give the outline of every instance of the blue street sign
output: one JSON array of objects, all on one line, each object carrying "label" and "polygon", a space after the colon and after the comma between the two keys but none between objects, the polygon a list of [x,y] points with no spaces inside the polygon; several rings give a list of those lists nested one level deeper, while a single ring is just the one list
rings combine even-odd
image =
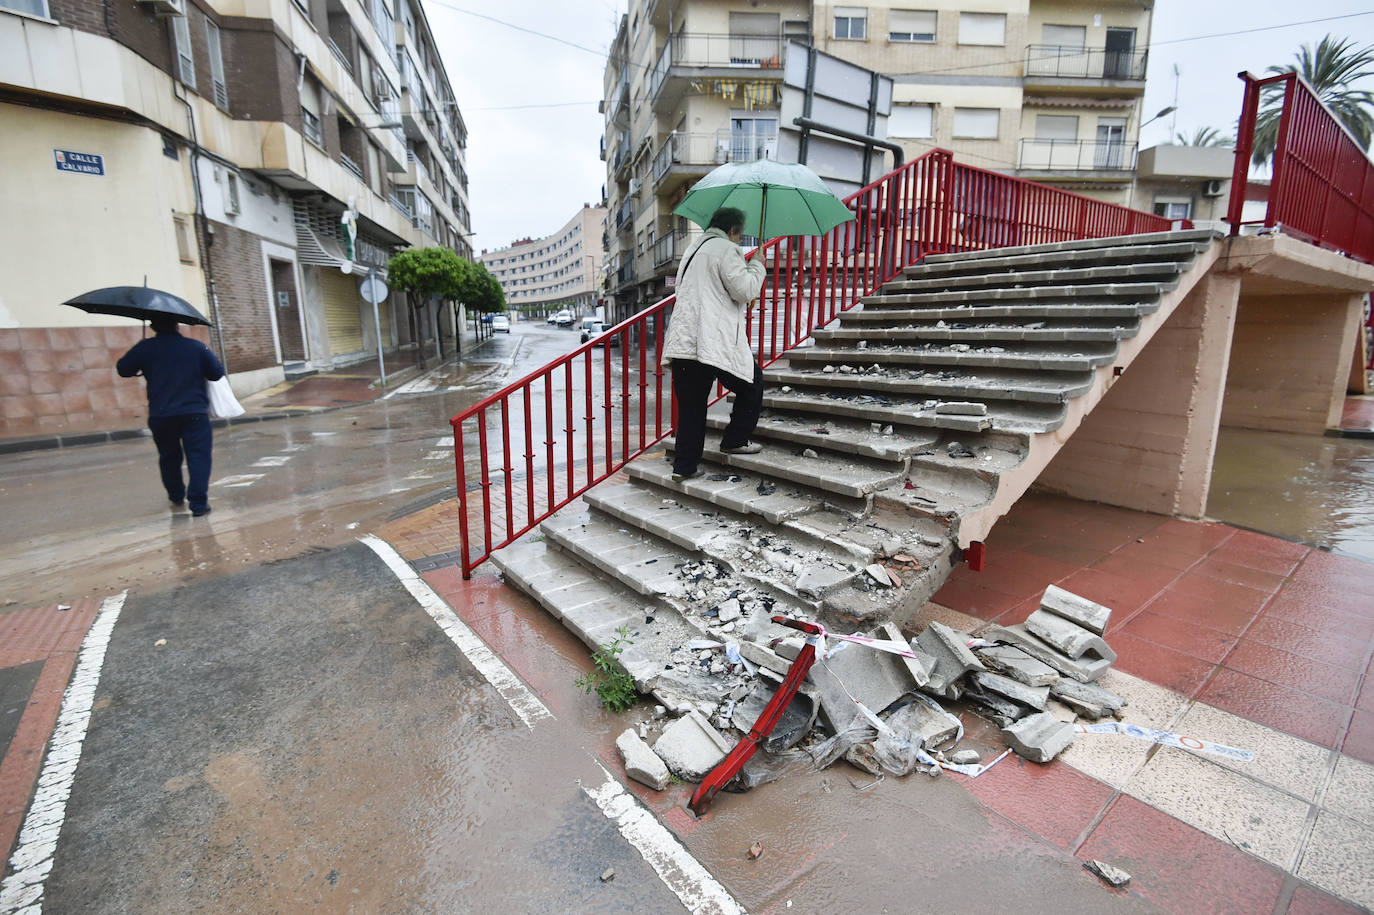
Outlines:
[{"label": "blue street sign", "polygon": [[104,175],[103,157],[101,155],[53,149],[57,170],[97,175]]}]

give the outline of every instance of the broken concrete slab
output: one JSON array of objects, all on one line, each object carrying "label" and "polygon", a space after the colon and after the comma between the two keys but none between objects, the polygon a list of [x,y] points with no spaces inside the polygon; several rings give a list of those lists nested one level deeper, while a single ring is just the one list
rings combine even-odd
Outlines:
[{"label": "broken concrete slab", "polygon": [[[910,650],[918,657],[908,658],[900,655],[896,656],[904,664],[917,687],[925,686],[935,665],[935,659],[924,652],[917,650],[913,645]],[[898,626],[890,620],[880,625],[878,631],[878,637],[882,637],[895,642],[907,644]]]},{"label": "broken concrete slab", "polygon": [[781,656],[767,647],[752,641],[744,640],[739,643],[740,654],[744,659],[757,666],[785,675],[791,667],[792,661]]},{"label": "broken concrete slab", "polygon": [[1075,660],[1086,658],[1100,658],[1110,663],[1116,660],[1116,654],[1101,637],[1078,625],[1052,613],[1042,610],[1031,613],[1024,624],[1030,633]]},{"label": "broken concrete slab", "polygon": [[1004,727],[1013,722],[1033,713],[1033,711],[1001,695],[985,689],[975,683],[968,683],[963,689],[963,699],[984,709],[995,722]]},{"label": "broken concrete slab", "polygon": [[616,738],[616,746],[624,764],[627,776],[645,785],[660,791],[665,790],[669,781],[669,771],[665,763],[633,729],[627,729]]},{"label": "broken concrete slab", "polygon": [[[866,648],[852,643],[844,643],[844,647],[828,659],[819,659],[808,674],[808,682],[814,684],[821,698],[821,715],[833,734],[843,730],[860,714],[855,704],[855,699],[876,714],[882,711],[907,692],[918,688],[914,678],[899,656]],[[872,637],[883,637],[880,631],[866,634]]]},{"label": "broken concrete slab", "polygon": [[1073,680],[1062,679],[1050,687],[1051,695],[1088,717],[1095,720],[1103,717],[1114,716],[1127,705],[1127,699],[1098,685],[1081,683]]},{"label": "broken concrete slab", "polygon": [[937,622],[933,622],[912,641],[914,646],[937,660],[926,685],[920,687],[925,691],[951,699],[959,697],[959,682],[965,673],[971,670],[985,670],[984,666],[967,646],[971,636]]},{"label": "broken concrete slab", "polygon": [[1060,721],[1047,712],[1040,712],[1020,720],[1002,730],[1002,737],[1017,754],[1032,761],[1043,763],[1053,759],[1073,742],[1075,733],[1073,724]]},{"label": "broken concrete slab", "polygon": [[[818,715],[820,704],[819,697],[814,689],[803,685],[795,693],[770,734],[764,738],[760,745],[766,752],[779,753],[795,745],[810,731]],[[776,690],[764,679],[734,707],[731,722],[732,726],[744,733],[749,733],[768,704],[774,697]]]},{"label": "broken concrete slab", "polygon": [[987,416],[987,404],[976,402],[941,402],[936,405],[935,412],[941,415],[954,415]]},{"label": "broken concrete slab", "polygon": [[1131,876],[1128,872],[1096,859],[1087,861],[1083,863],[1084,868],[1095,874],[1113,887],[1120,887],[1129,883]]},{"label": "broken concrete slab", "polygon": [[731,744],[698,712],[692,710],[666,727],[653,746],[653,750],[667,766],[672,773],[685,780],[698,781],[713,769],[730,752]]},{"label": "broken concrete slab", "polygon": [[1100,636],[1104,634],[1112,611],[1107,607],[1053,585],[1046,588],[1040,602],[1041,608],[1083,627]]},{"label": "broken concrete slab", "polygon": [[902,706],[884,717],[884,721],[896,734],[914,745],[929,749],[955,738],[959,731],[958,719],[934,709],[924,701],[918,699]]},{"label": "broken concrete slab", "polygon": [[983,689],[1000,695],[1020,704],[1043,712],[1050,695],[1050,686],[1031,687],[1003,675],[985,671],[975,671],[970,676]]},{"label": "broken concrete slab", "polygon": [[822,566],[809,569],[799,576],[795,584],[796,590],[803,595],[815,598],[822,597],[830,591],[848,581],[854,577],[854,573],[846,569],[838,569],[833,566]]},{"label": "broken concrete slab", "polygon": [[1110,667],[1110,662],[1103,659],[1072,659],[1028,632],[1024,624],[1017,624],[1012,626],[994,627],[984,634],[985,640],[1010,644],[1064,674],[1080,682],[1087,683],[1097,679]]},{"label": "broken concrete slab", "polygon": [[981,762],[981,756],[978,751],[970,749],[963,749],[954,752],[948,756],[948,761],[957,765],[975,765]]},{"label": "broken concrete slab", "polygon": [[1061,679],[1060,674],[1053,668],[1037,660],[1018,648],[1008,645],[999,645],[989,648],[980,649],[974,652],[987,665],[1019,682],[1032,687],[1048,686]]}]

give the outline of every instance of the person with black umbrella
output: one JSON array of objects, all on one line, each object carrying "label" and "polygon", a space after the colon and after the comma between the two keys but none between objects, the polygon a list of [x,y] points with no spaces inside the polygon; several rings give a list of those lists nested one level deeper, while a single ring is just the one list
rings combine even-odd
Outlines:
[{"label": "person with black umbrella", "polygon": [[[192,515],[198,517],[209,513],[208,486],[211,469],[212,433],[206,383],[224,377],[224,367],[207,346],[196,340],[181,336],[174,317],[156,314],[149,319],[156,336],[143,339],[116,362],[116,370],[121,377],[145,376],[149,409],[148,424],[158,451],[161,477],[169,499],[175,508],[188,502]],[[182,470],[183,458],[190,481],[183,481]]]}]

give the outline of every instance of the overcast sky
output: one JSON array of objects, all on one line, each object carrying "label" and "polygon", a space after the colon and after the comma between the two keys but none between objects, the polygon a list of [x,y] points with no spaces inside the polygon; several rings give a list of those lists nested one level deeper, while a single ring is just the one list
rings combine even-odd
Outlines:
[{"label": "overcast sky", "polygon": [[[585,203],[599,203],[606,169],[598,154],[603,121],[596,104],[601,97],[605,54],[626,4],[622,0],[422,0],[469,130],[467,155],[474,250],[502,248],[518,238],[553,234]],[[1300,44],[1318,42],[1326,33],[1352,37],[1361,45],[1374,44],[1374,14],[1241,34],[1236,31],[1373,11],[1369,0],[1306,0],[1303,4],[1273,0],[1157,0],[1144,106],[1145,118],[1175,102],[1174,66],[1178,66],[1178,111],[1143,128],[1142,148],[1166,142],[1175,130],[1190,133],[1199,126],[1212,126],[1232,134],[1244,87],[1235,73],[1247,69],[1259,75],[1270,64],[1289,63]],[[520,29],[556,36],[561,42]]]}]

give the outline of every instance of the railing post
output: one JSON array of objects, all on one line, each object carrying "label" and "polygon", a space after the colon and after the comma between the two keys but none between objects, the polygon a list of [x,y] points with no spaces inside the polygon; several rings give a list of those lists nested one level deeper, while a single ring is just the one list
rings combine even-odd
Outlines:
[{"label": "railing post", "polygon": [[1293,100],[1296,93],[1296,72],[1291,72],[1286,76],[1283,105],[1278,130],[1276,146],[1272,157],[1272,176],[1268,204],[1266,208],[1265,227],[1270,229],[1277,224],[1278,203],[1283,197],[1286,190],[1285,184],[1288,173],[1287,162],[1289,139],[1288,135],[1292,121]]}]

